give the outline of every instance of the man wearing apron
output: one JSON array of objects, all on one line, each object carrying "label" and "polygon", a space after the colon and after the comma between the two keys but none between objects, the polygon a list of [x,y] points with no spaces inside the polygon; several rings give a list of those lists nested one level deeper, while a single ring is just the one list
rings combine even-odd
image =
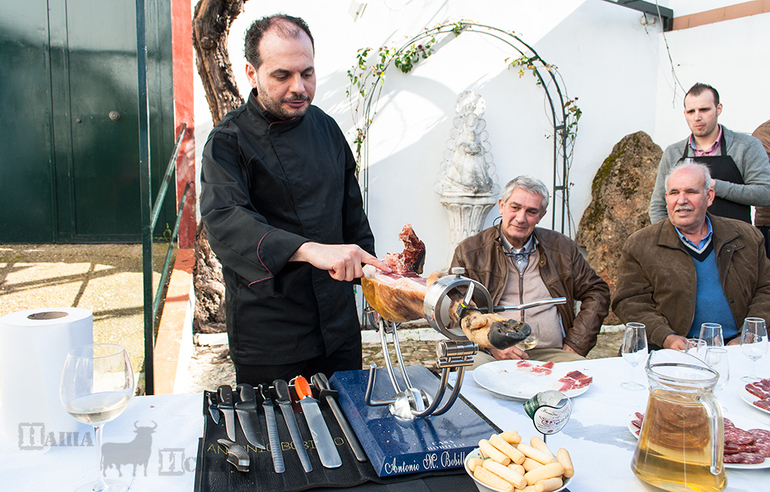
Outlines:
[{"label": "man wearing apron", "polygon": [[722,110],[718,93],[713,87],[697,82],[684,97],[685,117],[692,134],[686,139],[669,146],[662,156],[655,185],[651,199],[649,213],[651,222],[655,223],[667,217],[664,178],[677,163],[687,159],[702,163],[709,167],[716,196],[708,210],[711,214],[742,220],[751,224],[751,206],[770,206],[770,163],[760,141],[750,136],[733,132],[717,123]]}]

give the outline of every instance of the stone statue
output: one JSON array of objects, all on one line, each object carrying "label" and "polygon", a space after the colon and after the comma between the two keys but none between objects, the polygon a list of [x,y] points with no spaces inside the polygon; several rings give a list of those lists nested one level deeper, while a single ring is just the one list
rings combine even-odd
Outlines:
[{"label": "stone statue", "polygon": [[453,120],[453,126],[441,166],[442,172],[434,188],[435,192],[441,195],[479,195],[499,193],[499,187],[496,183],[497,177],[494,172],[493,157],[490,151],[491,146],[487,140],[488,134],[485,130],[486,123],[482,116],[485,110],[485,101],[479,94],[471,91],[464,91],[458,98],[455,108],[457,116]]},{"label": "stone statue", "polygon": [[487,140],[488,134],[485,130],[486,123],[482,116],[485,110],[485,101],[479,94],[471,91],[465,91],[459,95],[455,107],[457,116],[453,120],[453,126],[441,166],[441,172],[433,190],[441,196],[440,201],[447,210],[450,221],[450,251],[447,266],[458,243],[466,238],[479,232],[489,211],[496,202],[495,196],[500,192],[490,150],[491,146]]}]

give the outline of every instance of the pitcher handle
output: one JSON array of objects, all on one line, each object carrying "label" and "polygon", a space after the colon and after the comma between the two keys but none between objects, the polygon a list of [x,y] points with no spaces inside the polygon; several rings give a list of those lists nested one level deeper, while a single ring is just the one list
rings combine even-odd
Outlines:
[{"label": "pitcher handle", "polygon": [[719,437],[723,435],[723,427],[724,423],[722,417],[721,406],[718,401],[710,391],[704,391],[698,398],[703,405],[709,419],[710,441],[712,453],[711,454],[711,460],[710,473],[717,476],[723,472],[723,455],[723,445],[724,439]]}]

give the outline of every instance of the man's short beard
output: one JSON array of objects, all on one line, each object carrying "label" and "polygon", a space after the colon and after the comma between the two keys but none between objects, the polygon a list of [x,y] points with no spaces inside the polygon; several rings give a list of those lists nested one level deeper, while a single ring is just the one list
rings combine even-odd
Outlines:
[{"label": "man's short beard", "polygon": [[310,98],[307,96],[293,96],[289,98],[285,98],[277,103],[273,100],[267,98],[263,99],[259,97],[260,92],[257,86],[257,94],[259,102],[264,108],[266,110],[273,115],[285,120],[290,119],[304,115],[307,111],[310,105],[304,106],[303,108],[292,110],[292,112],[287,111],[282,105],[282,103],[294,100],[304,100],[309,102]]}]

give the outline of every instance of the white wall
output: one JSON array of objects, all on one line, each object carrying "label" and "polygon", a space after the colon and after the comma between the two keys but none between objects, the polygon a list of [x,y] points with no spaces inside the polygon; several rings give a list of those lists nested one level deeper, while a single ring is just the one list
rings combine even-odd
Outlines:
[{"label": "white wall", "polygon": [[[666,86],[666,74],[671,72],[658,24],[644,28],[640,12],[599,0],[475,0],[369,0],[364,16],[355,23],[348,14],[349,0],[320,2],[312,0],[251,0],[230,32],[230,55],[242,94],[246,97],[249,87],[243,75],[242,33],[256,17],[281,12],[301,16],[308,22],[316,42],[317,95],[314,103],[333,116],[352,141],[353,122],[345,92],[348,87],[347,73],[359,48],[398,44],[439,22],[466,19],[515,32],[549,63],[557,65],[570,97],[576,97],[583,112],[573,159],[571,209],[575,225],[590,201],[590,185],[596,170],[621,137],[643,129],[662,146],[684,137],[687,130],[679,108],[671,109],[672,92]],[[433,189],[451,127],[456,96],[464,90],[476,90],[487,100],[487,129],[500,186],[520,173],[536,176],[550,186],[552,179],[552,141],[545,137],[552,129],[546,115],[544,94],[528,73],[523,79],[505,68],[505,58],[520,56],[498,42],[480,34],[466,33],[442,46],[431,58],[418,64],[409,75],[389,70],[370,135],[369,217],[376,237],[378,255],[402,249],[396,237],[404,223],[412,223],[428,249],[426,271],[443,268],[448,257],[448,218]],[[690,78],[712,82],[724,95],[726,125],[751,132],[750,108],[742,102],[753,97],[741,87],[755,89],[760,82],[754,74],[767,76],[767,68],[759,68],[760,60],[767,60],[767,30],[770,14],[667,34],[680,80],[685,86]],[[196,131],[199,155],[212,124],[201,87],[196,91]],[[750,42],[759,45],[763,39],[762,56],[747,64]],[[697,56],[705,43],[714,57]],[[550,228],[550,213],[540,224]],[[494,210],[486,220],[489,225],[497,214]],[[736,108],[731,120],[728,108]],[[757,123],[768,118],[756,116]],[[742,62],[734,64],[736,54]]]}]

